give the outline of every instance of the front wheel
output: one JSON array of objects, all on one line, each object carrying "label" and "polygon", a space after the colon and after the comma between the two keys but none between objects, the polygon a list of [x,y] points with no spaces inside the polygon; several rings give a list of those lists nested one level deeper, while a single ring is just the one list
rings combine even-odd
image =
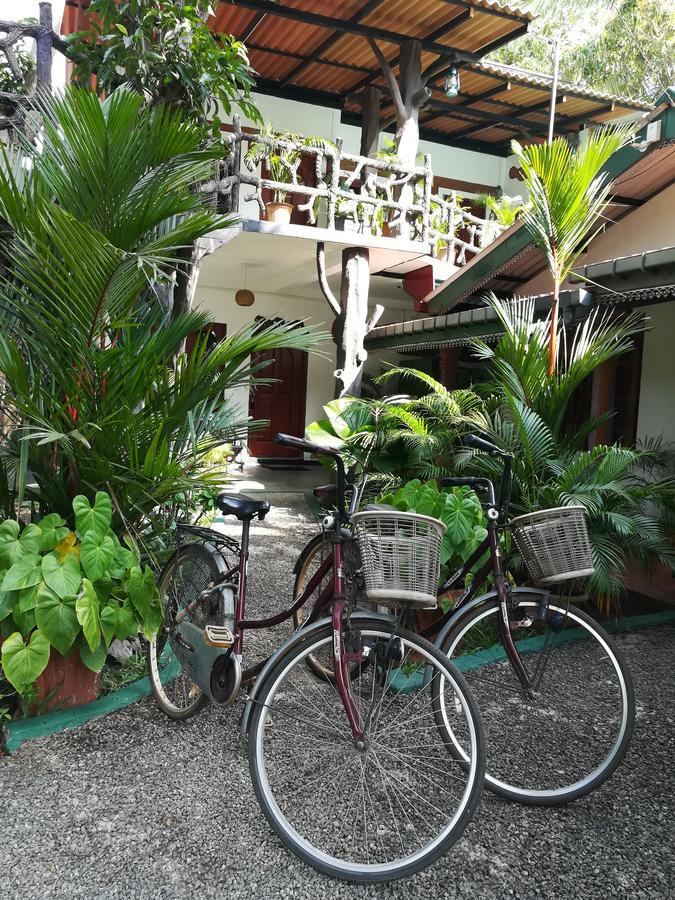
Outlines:
[{"label": "front wheel", "polygon": [[[363,720],[370,722],[364,747],[357,748],[335,683],[316,679],[307,665],[308,657],[332,654],[333,633],[330,624],[299,634],[267,676],[254,700],[255,706],[249,734],[249,761],[254,788],[263,812],[280,838],[294,853],[325,874],[356,882],[379,882],[412,875],[435,860],[456,842],[470,821],[481,792],[485,761],[481,717],[462,676],[430,643],[408,631],[398,630],[384,619],[351,620],[347,651],[368,663],[352,662],[358,669],[351,686]],[[446,717],[467,748],[468,765],[454,759],[434,717],[432,684],[442,680]]]},{"label": "front wheel", "polygon": [[[633,685],[622,653],[601,626],[579,609],[550,601],[545,620],[538,619],[538,599],[514,590],[515,607],[510,615],[512,635],[528,673],[536,683],[531,696],[526,696],[504,651],[499,634],[500,609],[497,600],[488,600],[460,617],[441,644],[442,651],[462,671],[480,707],[485,727],[489,758],[486,787],[508,799],[530,805],[560,805],[590,793],[610,777],[624,756],[632,736],[635,708]],[[460,736],[448,726],[449,748],[459,759],[468,757]],[[439,685],[439,717],[444,725],[442,689]]]}]

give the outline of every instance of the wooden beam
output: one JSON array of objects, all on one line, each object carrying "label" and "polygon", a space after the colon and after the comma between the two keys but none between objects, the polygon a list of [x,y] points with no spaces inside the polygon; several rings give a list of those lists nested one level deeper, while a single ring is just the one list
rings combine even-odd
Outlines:
[{"label": "wooden beam", "polygon": [[[469,95],[463,100],[458,103],[453,104],[452,108],[459,108],[472,106],[475,103],[481,102],[493,97],[505,91],[511,90],[511,86],[510,81],[482,92],[476,95]],[[441,118],[445,118],[447,114],[437,112],[425,119],[423,123],[425,125],[434,120]]]},{"label": "wooden beam", "polygon": [[253,17],[249,24],[239,37],[240,42],[246,43],[262,21],[263,21],[268,14],[264,12],[258,12]]},{"label": "wooden beam", "polygon": [[447,37],[451,32],[455,30],[466,21],[474,17],[475,13],[475,7],[469,6],[454,18],[436,29],[426,36],[427,40],[435,41],[442,37]]},{"label": "wooden beam", "polygon": [[[285,58],[296,60],[304,64],[306,59],[301,53],[274,48],[249,42],[246,47],[250,50],[257,51]],[[349,64],[334,60],[316,60],[322,64],[332,66],[337,68],[360,73],[370,72],[371,70],[366,67]],[[276,83],[281,87],[287,86],[288,77],[283,80]]]},{"label": "wooden beam", "polygon": [[[492,16],[503,18],[521,23],[523,23],[523,15],[505,9],[499,8],[494,5],[489,9],[484,9],[479,11],[488,13]],[[469,0],[440,0],[440,2],[450,5],[465,8],[475,8]],[[528,20],[525,24],[530,24]]]}]

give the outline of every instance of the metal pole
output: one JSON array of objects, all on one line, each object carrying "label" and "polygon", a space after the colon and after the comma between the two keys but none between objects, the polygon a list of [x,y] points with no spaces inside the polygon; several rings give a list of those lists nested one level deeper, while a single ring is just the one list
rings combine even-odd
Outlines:
[{"label": "metal pole", "polygon": [[555,114],[559,76],[560,49],[561,43],[559,34],[555,39],[554,44],[554,51],[553,74],[550,111],[549,120],[548,139],[548,143],[551,143],[553,139]]}]

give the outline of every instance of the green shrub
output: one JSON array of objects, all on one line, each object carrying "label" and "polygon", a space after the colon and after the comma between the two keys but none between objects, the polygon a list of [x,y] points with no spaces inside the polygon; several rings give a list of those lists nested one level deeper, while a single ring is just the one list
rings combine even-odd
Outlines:
[{"label": "green shrub", "polygon": [[15,520],[6,520],[0,526],[0,627],[3,637],[1,660],[4,676],[23,695],[47,666],[52,648],[64,656],[77,649],[84,664],[93,671],[100,671],[105,661],[108,647],[113,638],[123,639],[136,636],[140,629],[150,640],[156,633],[163,618],[158,587],[154,573],[147,567],[141,568],[138,551],[130,538],[123,545],[111,529],[112,509],[110,498],[105,492],[97,492],[93,506],[85,496],[79,495],[72,500],[75,530],[71,530],[58,513],[50,513],[37,524],[29,524],[22,528]]}]

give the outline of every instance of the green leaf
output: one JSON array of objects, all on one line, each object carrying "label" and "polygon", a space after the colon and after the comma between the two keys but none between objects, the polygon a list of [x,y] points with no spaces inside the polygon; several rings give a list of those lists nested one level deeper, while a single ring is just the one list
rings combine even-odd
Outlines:
[{"label": "green leaf", "polygon": [[105,605],[109,599],[113,588],[113,581],[110,575],[104,575],[102,578],[98,579],[94,585],[94,588],[100,601],[101,605]]},{"label": "green leaf", "polygon": [[35,630],[26,645],[21,635],[17,632],[12,633],[2,644],[2,666],[5,676],[19,693],[23,694],[44,670],[49,662],[50,648],[48,641],[40,631]]},{"label": "green leaf", "polygon": [[76,600],[76,610],[77,618],[82,627],[85,638],[90,649],[93,653],[101,641],[100,619],[99,615],[100,603],[92,583],[85,577],[82,583],[82,589]]},{"label": "green leaf", "polygon": [[53,551],[58,543],[69,534],[69,530],[65,522],[58,513],[51,513],[43,518],[39,524],[41,531],[41,541],[39,549],[43,552],[48,552]]},{"label": "green leaf", "polygon": [[68,554],[60,561],[58,554],[50,554],[42,558],[42,575],[46,583],[59,598],[74,597],[79,591],[82,579],[82,575],[79,562],[75,556]]},{"label": "green leaf", "polygon": [[32,632],[35,626],[35,615],[33,610],[22,611],[17,604],[13,609],[12,618],[15,624],[22,634],[26,636]]},{"label": "green leaf", "polygon": [[119,607],[114,603],[103,606],[100,611],[100,617],[101,629],[106,647],[107,648],[115,634],[117,626],[117,610]]},{"label": "green leaf", "polygon": [[144,621],[149,611],[151,603],[158,593],[157,582],[154,574],[147,565],[143,573],[137,565],[131,569],[128,581],[125,586],[132,604],[140,616],[141,621]]},{"label": "green leaf", "polygon": [[112,520],[112,510],[110,498],[107,493],[99,491],[95,497],[93,508],[85,495],[79,495],[73,499],[73,508],[76,519],[76,529],[82,539],[92,530],[101,537],[107,534]]},{"label": "green leaf", "polygon": [[41,538],[41,529],[36,525],[30,524],[24,528],[19,536],[19,524],[12,520],[7,520],[0,525],[0,568],[9,568],[24,556],[37,554],[40,550]]},{"label": "green leaf", "polygon": [[22,556],[7,572],[3,580],[1,588],[3,591],[12,590],[19,590],[39,584],[42,580],[41,558],[36,554]]},{"label": "green leaf", "polygon": [[161,603],[158,597],[151,602],[148,613],[144,618],[143,623],[143,634],[150,642],[154,639],[159,629],[163,622],[164,615]]},{"label": "green leaf", "polygon": [[112,538],[107,534],[101,534],[94,530],[89,530],[83,538],[80,549],[80,561],[85,574],[91,581],[95,581],[102,577],[113,563],[115,558],[115,548]]},{"label": "green leaf", "polygon": [[36,625],[45,636],[51,645],[55,647],[61,655],[66,656],[70,650],[77,635],[80,631],[80,624],[77,617],[74,597],[61,598],[46,586],[39,591],[37,607],[35,613]]},{"label": "green leaf", "polygon": [[138,626],[133,606],[129,601],[125,601],[124,605],[117,608],[117,620],[115,633],[115,637],[120,640],[123,640],[130,637],[136,637],[138,630]]},{"label": "green leaf", "polygon": [[19,599],[20,593],[17,591],[6,591],[0,590],[0,622],[6,618],[11,614]]},{"label": "green leaf", "polygon": [[20,612],[24,613],[36,608],[37,602],[38,592],[43,582],[39,584],[26,588],[19,591],[19,600],[18,607]]},{"label": "green leaf", "polygon": [[80,657],[84,665],[92,671],[96,672],[100,672],[106,660],[107,654],[107,649],[102,639],[93,651],[86,642],[82,642],[79,647]]}]

